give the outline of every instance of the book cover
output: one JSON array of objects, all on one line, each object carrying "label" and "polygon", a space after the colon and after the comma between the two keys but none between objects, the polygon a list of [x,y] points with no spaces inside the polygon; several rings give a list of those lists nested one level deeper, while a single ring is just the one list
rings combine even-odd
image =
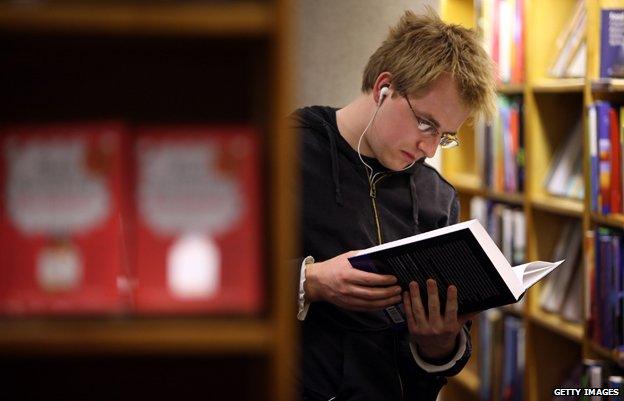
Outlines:
[{"label": "book cover", "polygon": [[123,310],[128,293],[123,284],[127,278],[128,258],[125,228],[123,224],[127,215],[127,194],[124,185],[125,126],[115,122],[76,123],[8,125],[1,129],[0,184],[2,191],[0,198],[0,241],[4,250],[0,259],[0,272],[3,288],[0,301],[0,311],[9,314],[77,314],[114,313]]},{"label": "book cover", "polygon": [[[420,286],[423,305],[427,303],[426,279],[433,278],[438,284],[438,288],[447,288],[452,284],[458,288],[458,313],[463,314],[517,302],[528,288],[545,276],[562,263],[534,262],[512,267],[477,219],[464,222],[370,248],[349,259],[352,266],[362,270],[396,276],[401,287],[407,292],[410,282],[415,281]],[[440,291],[440,302],[443,306],[446,302],[446,292]],[[397,324],[403,322],[394,320]]]},{"label": "book cover", "polygon": [[624,77],[624,9],[618,8],[616,9],[601,9],[601,16],[600,43],[600,76],[604,78],[611,78]]},{"label": "book cover", "polygon": [[135,154],[136,171],[137,259],[135,274],[136,282],[134,296],[136,309],[141,313],[254,313],[262,310],[264,297],[262,268],[260,171],[259,160],[260,151],[257,132],[250,127],[188,126],[138,127]]}]

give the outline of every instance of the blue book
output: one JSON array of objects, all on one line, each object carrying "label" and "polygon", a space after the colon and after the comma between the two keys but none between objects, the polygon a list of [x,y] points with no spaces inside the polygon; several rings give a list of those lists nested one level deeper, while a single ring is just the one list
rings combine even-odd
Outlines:
[{"label": "blue book", "polygon": [[590,165],[590,200],[591,210],[596,213],[599,209],[598,205],[599,189],[598,150],[597,126],[598,128],[597,119],[597,108],[595,103],[588,106],[588,134]]},{"label": "blue book", "polygon": [[619,77],[624,77],[624,9],[619,8],[617,9],[601,9],[601,27],[600,44],[601,48],[600,59],[600,74],[602,78]]},{"label": "blue book", "polygon": [[603,214],[609,214],[611,210],[610,202],[611,198],[610,193],[611,166],[612,162],[611,154],[610,125],[609,111],[611,106],[608,102],[600,101],[596,101],[597,111],[597,118],[598,126],[597,130],[598,148],[598,161],[599,165],[598,170],[599,200],[598,202],[599,206],[598,210]]}]

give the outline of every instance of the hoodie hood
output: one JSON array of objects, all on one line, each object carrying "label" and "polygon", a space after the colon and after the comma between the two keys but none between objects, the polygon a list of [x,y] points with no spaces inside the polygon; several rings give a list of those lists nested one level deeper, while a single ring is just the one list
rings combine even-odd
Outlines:
[{"label": "hoodie hood", "polygon": [[[366,170],[358,154],[340,133],[337,126],[336,113],[339,108],[320,106],[312,106],[297,110],[293,115],[296,129],[309,129],[315,132],[323,132],[326,136],[330,146],[331,165],[332,177],[336,202],[341,205],[343,201],[340,180],[340,165],[338,161],[338,152],[345,156],[347,160],[356,165],[362,167],[362,171],[366,174]],[[414,174],[424,162],[424,158],[420,159],[412,166],[408,169],[399,171],[393,171],[384,166],[375,158],[361,155],[363,160],[372,167],[374,172],[386,172],[390,174]],[[412,197],[415,200],[417,196],[414,190],[414,185],[411,181]],[[417,209],[414,214],[417,222]]]}]

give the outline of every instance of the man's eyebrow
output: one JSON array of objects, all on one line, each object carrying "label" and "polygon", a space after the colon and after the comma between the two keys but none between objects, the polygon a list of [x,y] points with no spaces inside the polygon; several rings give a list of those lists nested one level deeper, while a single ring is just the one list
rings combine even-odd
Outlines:
[{"label": "man's eyebrow", "polygon": [[[434,125],[436,129],[440,129],[440,125],[438,121],[430,114],[426,112],[423,112],[415,108],[414,109],[414,110],[418,116],[422,117],[426,120]],[[457,135],[457,132],[447,131],[440,134]]]}]

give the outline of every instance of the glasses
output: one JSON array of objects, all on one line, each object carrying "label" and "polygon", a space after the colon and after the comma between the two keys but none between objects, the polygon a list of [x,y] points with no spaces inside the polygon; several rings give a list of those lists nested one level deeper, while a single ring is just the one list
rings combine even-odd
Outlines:
[{"label": "glasses", "polygon": [[[427,120],[423,118],[418,116],[414,110],[407,96],[403,96],[407,103],[418,124],[418,129],[423,135],[431,137],[436,137],[440,136],[440,133],[437,129],[434,124]],[[458,147],[460,143],[458,138],[457,138],[456,134],[446,133],[442,133],[440,141],[439,146],[445,149],[449,149],[451,148]]]}]

